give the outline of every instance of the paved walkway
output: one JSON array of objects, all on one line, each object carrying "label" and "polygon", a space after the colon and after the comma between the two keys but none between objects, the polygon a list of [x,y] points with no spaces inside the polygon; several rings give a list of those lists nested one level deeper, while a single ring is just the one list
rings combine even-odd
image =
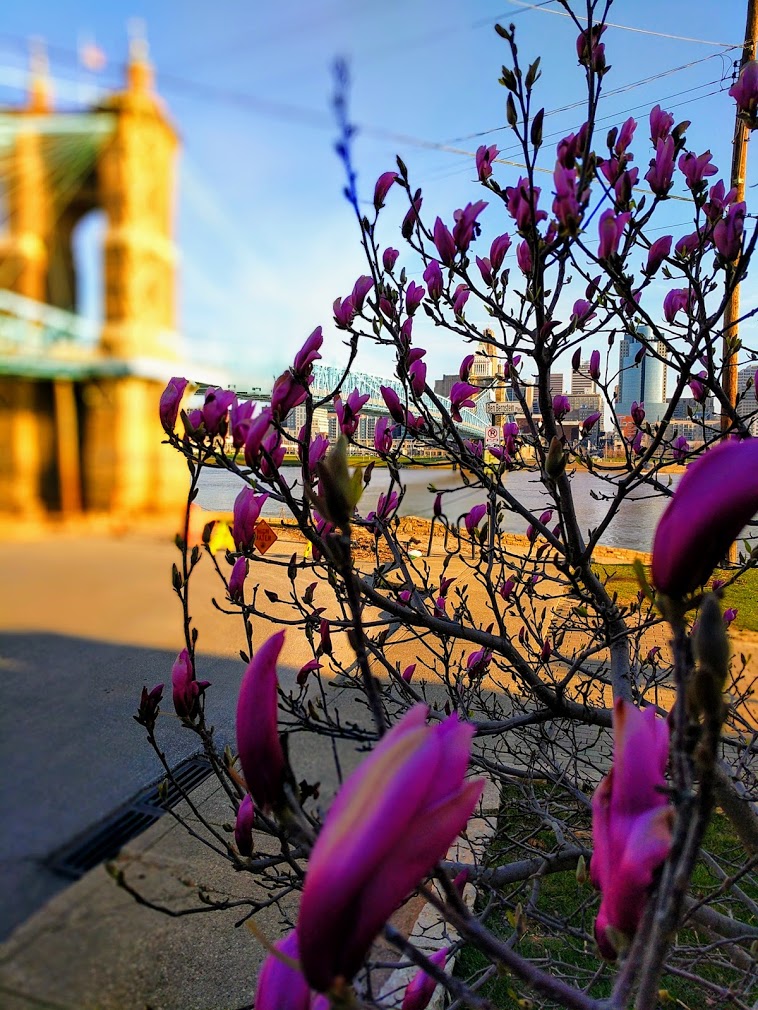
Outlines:
[{"label": "paved walkway", "polygon": [[[171,663],[182,644],[179,607],[169,583],[170,565],[179,554],[163,534],[68,537],[0,545],[0,566],[14,576],[0,581],[0,661],[5,689],[0,724],[0,760],[5,771],[0,792],[0,887],[3,897],[0,937],[10,937],[0,950],[0,1005],[6,1010],[230,1010],[250,1004],[262,949],[246,928],[235,928],[239,911],[169,917],[138,905],[98,867],[71,887],[44,868],[49,853],[104,817],[162,773],[132,716],[143,684],[170,682]],[[144,892],[177,910],[185,907],[196,883],[214,892],[245,897],[246,878],[231,871],[166,816],[122,851],[121,862]],[[221,743],[230,734],[242,666],[238,653],[244,642],[240,625],[219,613],[208,600],[218,591],[212,567],[204,561],[199,568],[192,611],[200,630],[200,675],[213,682],[208,701]],[[196,749],[195,740],[172,715],[170,699],[161,718],[161,733],[172,765]],[[329,744],[296,737],[293,743],[297,774],[322,779]],[[195,793],[214,822],[229,821],[229,810],[221,792],[208,781]],[[284,655],[284,686],[310,654],[293,634]],[[284,573],[271,568],[269,587],[283,595],[288,585]],[[416,646],[412,641],[396,653],[401,661],[414,661]],[[342,712],[360,721],[365,715],[345,699]],[[261,923],[275,936],[279,918],[273,911]],[[348,767],[359,759],[353,748],[342,749]],[[278,544],[279,557],[290,557],[292,544]],[[463,564],[455,561],[448,574],[463,577]]]}]

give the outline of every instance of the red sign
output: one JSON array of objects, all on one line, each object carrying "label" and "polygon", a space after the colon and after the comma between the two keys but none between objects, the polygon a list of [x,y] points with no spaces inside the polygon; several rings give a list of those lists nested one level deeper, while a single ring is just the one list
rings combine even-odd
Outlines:
[{"label": "red sign", "polygon": [[265,520],[259,520],[255,528],[254,546],[261,554],[265,554],[268,550],[277,540],[278,536]]}]

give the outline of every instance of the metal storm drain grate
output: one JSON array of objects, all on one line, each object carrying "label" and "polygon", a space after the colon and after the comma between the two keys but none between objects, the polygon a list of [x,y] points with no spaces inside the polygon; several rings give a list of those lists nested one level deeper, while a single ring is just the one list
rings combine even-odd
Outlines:
[{"label": "metal storm drain grate", "polygon": [[56,851],[45,861],[45,865],[53,872],[72,880],[76,880],[101,863],[116,856],[124,845],[158,820],[168,810],[176,806],[183,798],[182,794],[189,792],[205,780],[212,773],[211,765],[203,756],[188,759],[172,770],[173,781],[168,781],[165,788],[160,784],[147,788],[95,826]]}]

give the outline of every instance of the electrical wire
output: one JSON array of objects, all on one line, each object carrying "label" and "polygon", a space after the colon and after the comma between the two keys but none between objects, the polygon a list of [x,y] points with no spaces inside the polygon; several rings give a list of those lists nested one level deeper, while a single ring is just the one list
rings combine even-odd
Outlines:
[{"label": "electrical wire", "polygon": [[[667,39],[724,48],[742,48],[744,41],[738,44],[712,41],[651,30],[605,21],[605,26],[635,33]],[[526,0],[508,0],[509,3],[520,8],[532,10],[540,10],[545,13],[568,18],[573,21],[573,17],[564,11],[550,10],[544,10],[544,4],[538,5],[526,2]],[[578,21],[587,21],[586,17],[576,15]]]}]

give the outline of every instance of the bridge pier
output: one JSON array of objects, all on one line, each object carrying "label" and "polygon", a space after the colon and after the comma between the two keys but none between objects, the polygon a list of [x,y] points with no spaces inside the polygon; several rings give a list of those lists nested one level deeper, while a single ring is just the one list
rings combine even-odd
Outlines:
[{"label": "bridge pier", "polygon": [[128,376],[89,382],[84,389],[85,406],[83,474],[84,500],[89,511],[115,514],[124,518],[169,514],[178,516],[186,498],[189,480],[186,464],[181,456],[162,442],[165,436],[159,421],[157,405],[164,385],[154,380]]}]

